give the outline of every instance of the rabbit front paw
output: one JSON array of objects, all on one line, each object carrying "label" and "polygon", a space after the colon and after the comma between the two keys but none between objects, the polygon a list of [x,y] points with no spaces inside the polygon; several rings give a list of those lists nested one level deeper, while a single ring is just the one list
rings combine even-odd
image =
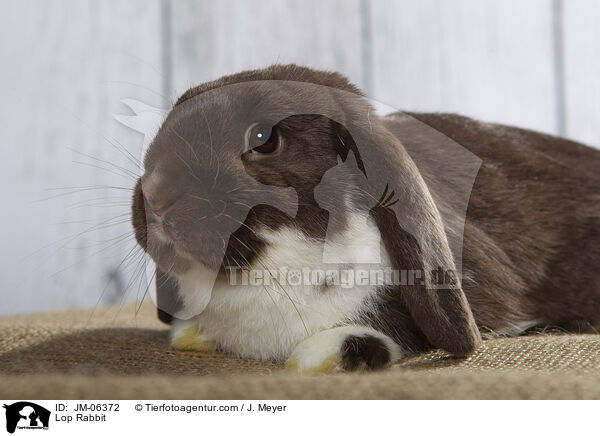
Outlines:
[{"label": "rabbit front paw", "polygon": [[389,337],[369,327],[350,325],[326,330],[318,333],[301,342],[296,348],[286,363],[286,368],[288,372],[301,375],[320,374],[326,374],[339,371],[374,370],[383,368],[400,359],[403,354],[399,346]]},{"label": "rabbit front paw", "polygon": [[180,351],[191,351],[205,353],[214,353],[216,350],[216,342],[206,337],[197,322],[179,322],[181,323],[174,324],[171,330],[170,341],[171,347]]}]

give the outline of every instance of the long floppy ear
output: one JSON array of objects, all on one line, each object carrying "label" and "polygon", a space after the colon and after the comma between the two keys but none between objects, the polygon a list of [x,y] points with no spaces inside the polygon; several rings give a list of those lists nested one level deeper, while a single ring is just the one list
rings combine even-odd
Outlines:
[{"label": "long floppy ear", "polygon": [[363,109],[351,115],[348,131],[357,145],[351,148],[363,158],[367,184],[362,190],[378,203],[369,207],[370,214],[379,229],[383,243],[394,269],[401,272],[400,276],[407,278],[406,283],[400,282],[395,290],[418,328],[432,345],[460,355],[470,353],[480,345],[481,337],[460,282],[441,216],[429,189],[417,167],[397,137],[392,134],[378,117]]},{"label": "long floppy ear", "polygon": [[[407,272],[401,276],[406,281],[393,290],[398,293],[397,297],[402,299],[415,323],[431,344],[454,354],[463,355],[473,351],[481,344],[481,338],[468,303],[459,283],[452,274],[454,272],[445,270],[439,264],[448,264],[447,260],[436,262],[437,266],[433,265],[430,255],[424,251],[431,247],[422,247],[414,236],[402,228],[393,209],[383,203],[371,209],[370,213],[380,231],[383,243],[389,255],[394,269]],[[434,271],[439,272],[446,283],[441,283],[433,276]],[[446,282],[450,277],[451,283]]]},{"label": "long floppy ear", "polygon": [[181,302],[178,296],[178,285],[176,280],[165,273],[161,269],[157,267],[156,272],[157,312],[159,320],[167,324],[172,324],[173,321],[177,319],[173,315],[181,309]]}]

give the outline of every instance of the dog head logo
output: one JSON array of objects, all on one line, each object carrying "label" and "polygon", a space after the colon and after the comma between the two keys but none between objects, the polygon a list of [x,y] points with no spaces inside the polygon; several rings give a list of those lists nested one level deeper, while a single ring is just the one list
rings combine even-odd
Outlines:
[{"label": "dog head logo", "polygon": [[6,410],[6,428],[9,433],[14,433],[17,428],[22,429],[48,429],[51,412],[43,407],[31,402],[22,401],[7,405],[2,405]]}]

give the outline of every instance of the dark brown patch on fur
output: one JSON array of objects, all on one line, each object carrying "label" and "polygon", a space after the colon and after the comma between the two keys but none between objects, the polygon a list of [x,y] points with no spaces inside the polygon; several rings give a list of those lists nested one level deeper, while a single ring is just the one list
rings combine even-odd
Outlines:
[{"label": "dark brown patch on fur", "polygon": [[391,355],[385,343],[379,338],[368,335],[366,336],[350,336],[344,340],[341,350],[342,359],[341,364],[342,369],[349,371],[360,369],[364,366],[364,369],[375,370],[381,369],[390,364],[391,359]]}]

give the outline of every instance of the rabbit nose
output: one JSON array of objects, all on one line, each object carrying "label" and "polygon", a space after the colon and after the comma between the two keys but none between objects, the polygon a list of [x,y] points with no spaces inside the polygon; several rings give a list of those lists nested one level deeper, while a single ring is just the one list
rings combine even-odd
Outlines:
[{"label": "rabbit nose", "polygon": [[180,196],[180,192],[177,192],[165,178],[155,171],[149,175],[143,178],[141,187],[144,198],[147,204],[154,214],[160,217],[164,216],[173,206]]},{"label": "rabbit nose", "polygon": [[155,207],[151,206],[153,211],[157,216],[162,217],[169,210],[170,210],[175,203],[176,199],[171,201]]}]

